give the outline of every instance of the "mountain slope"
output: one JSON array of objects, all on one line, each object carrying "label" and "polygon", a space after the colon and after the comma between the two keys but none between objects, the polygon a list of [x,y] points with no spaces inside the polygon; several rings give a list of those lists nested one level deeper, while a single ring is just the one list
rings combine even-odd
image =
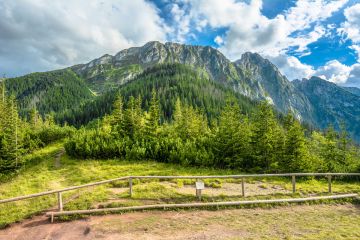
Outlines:
[{"label": "mountain slope", "polygon": [[284,113],[291,112],[300,120],[304,120],[310,123],[314,123],[312,116],[313,109],[310,103],[304,94],[296,89],[290,81],[288,81],[286,77],[282,75],[275,65],[266,59],[262,58],[259,54],[250,53],[246,53],[242,55],[241,59],[235,62],[236,66],[240,68],[245,73],[245,77],[243,81],[247,82],[251,86],[252,92],[249,94],[252,99],[265,99],[274,105],[280,111]]},{"label": "mountain slope", "polygon": [[240,60],[233,63],[225,57],[222,53],[215,49],[210,47],[185,45],[174,43],[149,42],[143,46],[122,50],[114,56],[109,55],[105,55],[86,64],[78,65],[71,68],[81,77],[84,78],[93,90],[101,94],[127,82],[147,68],[163,63],[181,63],[192,67],[210,79],[231,88],[236,92],[244,95],[254,100],[262,100],[266,99],[273,103],[281,112],[285,113],[291,111],[300,119],[311,122],[311,106],[304,95],[296,91],[292,85],[279,71],[276,66],[271,63],[257,54],[249,53],[245,53]]},{"label": "mountain slope", "polygon": [[5,82],[7,91],[9,95],[13,95],[16,97],[22,113],[26,113],[31,109],[35,107],[42,114],[53,112],[61,112],[65,110],[81,104],[94,96],[84,81],[80,78],[70,69],[65,69],[63,70],[59,70],[48,72],[30,74],[20,77],[9,79]]},{"label": "mountain slope", "polygon": [[355,95],[360,96],[360,89],[356,87],[343,87],[345,90]]},{"label": "mountain slope", "polygon": [[351,93],[335,84],[314,76],[308,80],[303,78],[302,82],[298,80],[293,82],[297,89],[306,95],[314,109],[313,113],[314,119],[318,127],[325,128],[331,124],[333,124],[338,130],[342,121],[346,124],[348,130],[352,136],[359,140],[360,138],[360,97]]},{"label": "mountain slope", "polygon": [[152,89],[156,89],[158,94],[163,115],[162,119],[171,119],[176,100],[179,98],[182,102],[195,107],[200,107],[205,109],[205,113],[210,119],[218,115],[221,108],[225,106],[227,99],[234,99],[239,103],[243,111],[248,113],[252,111],[256,103],[248,98],[235,92],[219,83],[213,81],[207,77],[204,77],[201,71],[197,71],[189,66],[181,64],[160,64],[149,68],[142,73],[138,75],[131,81],[121,86],[117,89],[110,91],[80,107],[68,111],[63,115],[59,117],[60,121],[79,126],[85,124],[93,119],[109,114],[112,110],[112,105],[118,92],[124,97],[126,103],[130,96],[136,97],[140,95],[144,100],[143,108],[147,109],[151,98]]},{"label": "mountain slope", "polygon": [[[141,47],[135,47],[123,50],[118,53],[114,56],[109,55],[105,55],[86,64],[77,65],[72,68],[77,74],[91,82],[95,79],[99,85],[105,86],[105,87],[97,88],[101,93],[112,88],[106,86],[105,82],[112,82],[120,85],[124,83],[140,72],[144,69],[154,66],[160,63],[179,63],[189,65],[195,68],[205,69],[204,74],[208,74],[211,78],[221,82],[231,81],[235,81],[240,78],[236,69],[232,63],[221,53],[215,49],[210,47],[185,45],[174,43],[167,43],[163,44],[155,41],[148,43]],[[114,69],[126,72],[121,77],[115,76],[109,76],[109,70],[114,72]],[[128,70],[128,66],[133,66],[134,69]]]}]

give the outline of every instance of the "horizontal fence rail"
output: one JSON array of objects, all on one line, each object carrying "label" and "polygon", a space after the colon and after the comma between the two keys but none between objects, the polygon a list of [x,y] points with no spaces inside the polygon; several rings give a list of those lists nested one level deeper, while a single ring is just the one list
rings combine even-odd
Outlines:
[{"label": "horizontal fence rail", "polygon": [[[360,173],[284,173],[282,174],[251,174],[231,175],[227,175],[193,176],[129,176],[121,177],[113,179],[105,180],[97,182],[60,189],[43,192],[11,198],[5,199],[0,199],[0,204],[5,203],[18,201],[33,198],[54,194],[58,194],[59,197],[62,197],[60,193],[78,189],[90,187],[109,183],[122,180],[129,180],[130,197],[132,193],[132,180],[135,179],[215,179],[240,179],[258,177],[264,178],[269,177],[292,177],[293,188],[293,192],[295,192],[295,177],[314,176],[321,176],[328,177],[329,181],[329,192],[331,192],[331,176],[360,176]],[[242,180],[242,185],[244,184],[243,182]],[[242,188],[244,189],[243,185]],[[61,199],[58,200],[61,201]]]},{"label": "horizontal fence rail", "polygon": [[198,203],[191,203],[169,204],[160,204],[140,206],[123,207],[113,208],[92,209],[88,210],[80,210],[57,212],[49,212],[45,214],[53,219],[54,216],[68,215],[81,214],[87,214],[103,212],[129,211],[136,210],[156,209],[185,208],[200,207],[223,206],[233,206],[255,204],[259,204],[282,203],[298,203],[302,202],[313,201],[332,200],[346,198],[353,198],[358,196],[358,194],[339,194],[341,195],[321,196],[317,197],[297,198],[274,199],[260,200],[235,201],[227,202],[220,202]]}]

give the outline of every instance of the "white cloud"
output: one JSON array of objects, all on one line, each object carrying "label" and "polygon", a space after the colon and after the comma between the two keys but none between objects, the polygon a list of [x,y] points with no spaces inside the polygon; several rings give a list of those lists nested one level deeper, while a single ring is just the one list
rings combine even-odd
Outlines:
[{"label": "white cloud", "polygon": [[292,56],[288,56],[284,54],[282,54],[275,57],[267,56],[268,59],[276,65],[285,76],[290,80],[298,79],[307,78],[311,77],[315,72],[315,71],[312,66],[301,63],[297,58]]},{"label": "white cloud", "polygon": [[339,31],[345,34],[350,39],[355,43],[360,43],[360,3],[359,3],[345,9],[344,14],[346,18],[346,21],[342,24],[342,28],[339,29]]},{"label": "white cloud", "polygon": [[336,60],[333,60],[328,62],[323,66],[317,69],[315,74],[320,77],[331,82],[338,84],[346,84],[347,81],[350,75],[350,73],[352,69],[352,67],[348,66],[345,65]]},{"label": "white cloud", "polygon": [[178,4],[174,3],[172,4],[171,5],[171,11],[170,11],[172,15],[174,24],[171,29],[172,31],[172,35],[171,40],[176,41],[181,43],[186,41],[186,38],[190,31],[190,20],[191,20],[190,16],[186,13],[185,9],[180,8]]},{"label": "white cloud", "polygon": [[305,0],[297,1],[295,6],[271,19],[263,15],[261,11],[262,7],[262,0],[243,1],[229,0],[184,0],[183,3],[187,4],[189,9],[188,15],[198,31],[207,30],[207,26],[213,29],[226,28],[227,30],[224,36],[218,36],[213,40],[220,46],[219,50],[223,52],[226,56],[233,60],[239,59],[244,52],[257,52],[265,56],[274,62],[279,67],[280,71],[290,79],[308,77],[316,71],[310,66],[302,63],[295,57],[285,54],[290,48],[299,55],[303,56],[311,54],[308,45],[318,40],[329,32],[334,26],[323,26],[322,22],[333,15],[333,13],[341,9],[349,0]]},{"label": "white cloud", "polygon": [[351,68],[350,75],[349,73],[349,78],[347,79],[346,86],[355,87],[356,87],[360,88],[360,64],[358,63],[359,64],[354,64]]},{"label": "white cloud", "polygon": [[222,45],[224,42],[223,38],[220,36],[216,36],[214,40],[215,43],[219,45]]},{"label": "white cloud", "polygon": [[165,40],[168,29],[159,15],[158,11],[154,5],[144,0],[110,0],[106,1],[98,0],[89,1],[85,0],[75,0],[71,1],[55,0],[50,1],[42,0],[10,0],[8,1],[0,1],[0,56],[1,70],[11,74],[22,73],[37,70],[47,70],[67,66],[72,64],[85,62],[107,53],[112,54],[124,48],[136,45],[140,45],[151,40]]},{"label": "white cloud", "polygon": [[234,60],[240,58],[241,54],[247,51],[257,52],[261,54],[276,56],[282,54],[291,47],[295,48],[299,54],[308,54],[307,46],[326,34],[325,28],[319,24],[345,5],[348,0],[338,0],[334,1],[316,0],[298,1],[295,6],[289,9],[285,13],[277,15],[274,19],[269,19],[261,13],[262,5],[262,0],[253,0],[247,3],[242,1],[228,0],[216,1],[218,0],[186,0],[191,6],[190,15],[195,24],[202,23],[197,29],[204,29],[204,22],[208,26],[215,29],[224,27],[228,29],[223,39],[223,44],[220,49],[229,57]]}]

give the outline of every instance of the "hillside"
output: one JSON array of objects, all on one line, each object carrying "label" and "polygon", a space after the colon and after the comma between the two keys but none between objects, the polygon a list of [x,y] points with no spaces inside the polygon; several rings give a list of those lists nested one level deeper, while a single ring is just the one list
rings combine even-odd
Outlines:
[{"label": "hillside", "polygon": [[338,129],[342,123],[345,123],[349,132],[356,140],[360,140],[360,124],[359,126],[360,118],[360,97],[334,84],[316,77],[313,77],[308,80],[296,81],[292,82],[298,89],[306,95],[313,107],[313,117],[318,126],[323,129],[331,124]]},{"label": "hillside", "polygon": [[20,107],[22,113],[26,113],[34,107],[42,114],[53,113],[58,113],[71,108],[78,106],[85,101],[94,97],[93,94],[84,81],[80,78],[70,69],[64,69],[55,71],[39,73],[34,73],[20,77],[10,79],[5,82],[8,95],[14,95]]},{"label": "hillside", "polygon": [[195,107],[204,109],[207,116],[211,119],[218,116],[220,111],[225,105],[227,99],[235,99],[240,105],[243,112],[250,112],[254,109],[255,102],[244,96],[235,92],[231,89],[210,79],[199,70],[195,70],[190,66],[179,64],[161,64],[147,69],[129,82],[117,88],[102,95],[78,108],[74,108],[66,112],[58,118],[60,122],[66,122],[78,126],[85,124],[93,119],[103,116],[106,114],[110,114],[113,109],[113,103],[117,94],[120,93],[124,98],[126,103],[130,96],[141,96],[144,100],[143,108],[148,109],[151,96],[151,89],[157,89],[160,102],[160,107],[163,114],[160,118],[168,120],[172,117],[176,101],[178,98],[184,103]]}]

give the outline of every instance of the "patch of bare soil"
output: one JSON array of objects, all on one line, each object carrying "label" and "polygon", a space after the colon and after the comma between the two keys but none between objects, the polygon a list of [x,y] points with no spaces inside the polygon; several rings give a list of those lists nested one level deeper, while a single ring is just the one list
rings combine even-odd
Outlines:
[{"label": "patch of bare soil", "polygon": [[61,163],[60,159],[61,161],[61,156],[65,153],[65,149],[62,148],[56,155],[55,158],[54,164],[55,168],[59,168],[61,167]]},{"label": "patch of bare soil", "polygon": [[360,213],[359,206],[347,204],[349,205],[321,205],[280,207],[268,209],[239,209],[212,211],[201,210],[187,211],[156,211],[128,213],[120,215],[92,216],[84,220],[79,220],[68,222],[49,223],[48,219],[42,216],[38,216],[0,231],[0,239],[9,240],[48,239],[57,240],[80,239],[103,239],[107,240],[118,239],[211,239],[322,239],[359,239],[360,235],[359,227]]},{"label": "patch of bare soil", "polygon": [[[267,183],[265,183],[258,181],[260,182],[248,183],[245,184],[245,192],[246,196],[267,195],[278,193],[287,194],[292,192],[289,191],[280,186]],[[232,196],[237,196],[242,195],[242,189],[241,184],[231,183],[223,183],[221,188],[216,188],[206,187],[201,193],[211,196],[217,196],[221,195]],[[188,194],[195,194],[195,187],[190,185],[185,185],[184,187],[176,188],[179,193]]]}]

